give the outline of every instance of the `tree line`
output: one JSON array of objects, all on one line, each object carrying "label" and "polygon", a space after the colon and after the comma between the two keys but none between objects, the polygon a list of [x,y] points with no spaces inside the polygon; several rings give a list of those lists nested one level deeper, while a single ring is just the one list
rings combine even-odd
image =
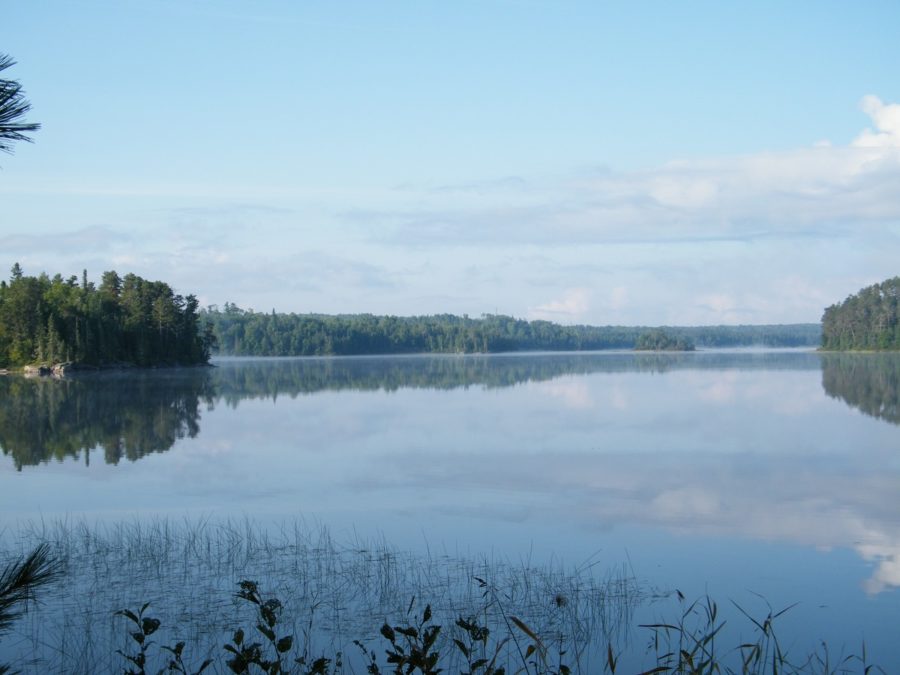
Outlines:
[{"label": "tree line", "polygon": [[[226,302],[223,309],[213,306],[201,311],[201,316],[211,323],[220,354],[250,356],[294,356],[428,353],[486,353],[516,351],[576,351],[635,348],[640,336],[651,330],[646,327],[574,325],[566,326],[542,320],[530,321],[496,314],[473,318],[448,314],[404,317],[366,314],[341,315],[268,313],[242,309],[235,304]],[[679,327],[665,327],[665,333],[681,344],[717,347],[756,345],[785,347],[792,346],[819,346],[820,328],[818,324],[792,324],[787,325]]]},{"label": "tree line", "polygon": [[208,361],[214,338],[211,327],[201,327],[196,296],[176,294],[168,284],[160,281],[149,281],[133,274],[121,277],[114,271],[104,272],[99,287],[89,280],[85,270],[80,280],[75,275],[65,278],[58,274],[51,278],[45,273],[35,276],[26,276],[17,262],[12,269],[10,281],[0,281],[0,367],[67,362],[96,365],[113,364],[131,364],[140,366],[204,364]]},{"label": "tree line", "polygon": [[822,348],[828,350],[900,350],[900,320],[898,320],[898,295],[900,295],[900,276],[861,289],[841,303],[830,306],[824,312],[822,323]]}]

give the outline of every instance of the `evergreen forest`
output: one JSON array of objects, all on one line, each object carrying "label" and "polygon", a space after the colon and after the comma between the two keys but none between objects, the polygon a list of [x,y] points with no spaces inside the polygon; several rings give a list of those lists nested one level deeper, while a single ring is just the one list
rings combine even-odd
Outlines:
[{"label": "evergreen forest", "polygon": [[[343,315],[266,313],[242,309],[232,303],[225,303],[223,310],[213,306],[201,311],[201,316],[212,324],[219,351],[223,355],[262,356],[364,355],[416,353],[487,353],[517,351],[573,351],[634,348],[641,336],[651,330],[646,327],[563,325],[541,320],[530,321],[497,314],[473,318],[448,314],[404,317],[365,314]],[[821,332],[819,324],[791,324],[785,325],[670,327],[664,329],[666,335],[683,346],[694,344],[707,347],[760,346],[784,347],[819,346]]]},{"label": "evergreen forest", "polygon": [[101,366],[110,364],[146,366],[207,364],[214,339],[210,327],[201,328],[196,297],[178,295],[164,282],[146,280],[131,273],[121,277],[114,271],[104,272],[99,287],[89,280],[85,270],[79,282],[78,276],[26,276],[17,262],[13,267],[10,280],[0,282],[0,368],[37,364],[68,362]]},{"label": "evergreen forest", "polygon": [[900,295],[900,276],[862,289],[842,302],[827,308],[824,313],[822,321],[822,348],[826,350],[900,350],[900,320],[898,320],[898,295]]},{"label": "evergreen forest", "polygon": [[641,333],[638,337],[634,348],[639,351],[695,351],[695,346],[693,341],[686,337],[682,336],[673,336],[666,331],[661,329],[655,329]]}]

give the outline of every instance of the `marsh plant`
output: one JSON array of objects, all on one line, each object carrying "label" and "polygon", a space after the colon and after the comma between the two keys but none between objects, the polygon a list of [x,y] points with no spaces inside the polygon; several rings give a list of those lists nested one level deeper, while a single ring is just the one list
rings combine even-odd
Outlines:
[{"label": "marsh plant", "polygon": [[[369,675],[440,675],[448,665],[451,671],[462,666],[461,675],[506,675],[507,668],[496,664],[504,655],[504,646],[516,643],[519,660],[512,672],[540,675],[569,675],[571,669],[561,664],[554,668],[549,666],[542,640],[532,629],[515,616],[508,617],[514,626],[532,641],[523,651],[514,635],[489,645],[490,628],[479,625],[474,617],[456,619],[452,650],[447,642],[438,642],[443,627],[435,623],[431,606],[427,604],[421,614],[415,613],[416,599],[411,598],[404,621],[392,624],[386,621],[380,628],[384,656],[381,660],[377,649],[368,647],[362,640],[353,640],[363,657],[363,666]],[[344,672],[342,653],[310,659],[308,649],[294,656],[295,636],[289,633],[281,634],[280,618],[283,605],[277,598],[263,596],[256,581],[241,580],[236,597],[253,605],[256,613],[254,630],[250,631],[238,627],[224,646],[224,662],[230,672],[240,675],[251,673],[274,675],[291,672],[306,675],[334,675]],[[160,629],[160,620],[146,615],[149,603],[145,603],[137,612],[125,608],[114,613],[130,621],[129,634],[136,646],[133,652],[117,651],[128,662],[122,675],[147,675],[154,643],[150,638]],[[173,647],[160,647],[169,665],[154,672],[173,672],[198,675],[213,663],[215,659],[206,659],[195,672],[184,661],[184,641]],[[441,654],[442,647],[448,649],[451,657],[463,656],[462,661]]]},{"label": "marsh plant", "polygon": [[27,672],[113,673],[263,673],[405,675],[445,672],[467,675],[567,675],[571,673],[665,673],[767,675],[781,673],[883,673],[869,661],[865,647],[850,655],[836,654],[823,644],[810,654],[786,648],[775,629],[790,607],[776,610],[768,606],[761,616],[729,604],[729,630],[720,607],[710,597],[691,602],[677,592],[666,602],[663,619],[635,627],[635,608],[656,608],[663,597],[650,591],[626,568],[598,574],[596,560],[575,568],[452,556],[403,554],[381,542],[355,540],[340,546],[324,528],[309,529],[300,522],[270,530],[253,523],[157,521],[103,527],[51,522],[2,540],[5,549],[20,548],[3,574],[4,608],[24,608],[39,587],[64,574],[66,580],[33,611],[6,613],[0,628],[9,631],[0,642],[0,658]]},{"label": "marsh plant", "polygon": [[[753,639],[740,640],[737,645],[722,641],[722,634],[726,624],[715,601],[708,596],[689,602],[680,591],[675,591],[680,610],[674,620],[640,625],[651,634],[646,651],[653,656],[656,665],[640,675],[663,673],[678,675],[768,675],[791,674],[838,675],[838,673],[885,674],[884,670],[868,661],[864,642],[859,653],[835,657],[830,654],[827,644],[821,643],[818,650],[798,658],[785,648],[776,631],[776,620],[797,606],[791,604],[777,611],[764,599],[768,611],[764,617],[754,617],[739,604],[731,602],[736,611],[751,623]],[[615,672],[612,653],[610,652],[611,671]]]},{"label": "marsh plant", "polygon": [[[35,602],[38,590],[53,583],[60,577],[62,570],[60,563],[51,553],[48,544],[39,544],[30,553],[7,564],[0,576],[0,636],[8,632],[15,622],[28,610],[29,604]],[[10,672],[11,665],[0,663],[0,675]]]},{"label": "marsh plant", "polygon": [[[293,635],[292,649],[281,658],[283,671],[302,672],[324,656],[334,668],[341,653],[344,672],[358,672],[363,657],[356,640],[382,655],[380,627],[389,620],[392,626],[405,624],[410,598],[419,598],[418,619],[426,605],[431,606],[432,622],[443,627],[435,644],[446,662],[469,670],[467,657],[455,646],[454,637],[466,644],[467,632],[455,624],[460,618],[490,629],[489,650],[509,631],[501,610],[519,619],[551,646],[566,641],[567,660],[582,651],[580,665],[573,672],[591,672],[592,645],[623,642],[635,608],[647,598],[646,592],[628,568],[608,569],[594,558],[577,567],[465,556],[444,552],[416,554],[396,550],[382,540],[353,539],[339,544],[326,529],[298,521],[266,528],[253,521],[145,521],[109,525],[46,521],[6,533],[0,541],[4,550],[22,550],[45,541],[64,566],[66,580],[39,609],[15,624],[13,638],[0,645],[0,659],[28,665],[29,672],[122,673],[122,651],[134,656],[140,647],[131,634],[139,628],[127,615],[114,613],[127,607],[136,617],[145,603],[151,603],[142,616],[160,620],[159,628],[146,639],[153,642],[154,666],[169,667],[160,658],[178,659],[160,646],[177,647],[188,672],[209,658],[215,661],[205,672],[232,672],[222,659],[226,641],[240,651],[258,641],[264,652],[259,659],[277,663],[277,642]],[[238,595],[240,580],[253,580],[262,603],[277,597],[275,644],[256,626],[269,624],[258,615],[262,606]],[[493,667],[505,667],[511,644],[504,646]],[[491,586],[493,596],[473,580],[476,576]],[[236,630],[243,629],[243,643],[235,645]],[[257,664],[248,664],[249,672],[260,672]],[[530,639],[514,627],[521,642]]]},{"label": "marsh plant", "polygon": [[[440,640],[444,626],[435,623],[430,604],[419,613],[412,597],[402,622],[384,622],[379,631],[382,650],[355,639],[354,643],[363,656],[362,666],[369,675],[438,675],[444,672],[458,672],[462,675],[570,675],[573,671],[564,661],[566,651],[560,650],[552,659],[544,638],[516,616],[503,614],[507,632],[497,641],[491,628],[480,625],[475,617],[456,619],[450,642]],[[720,616],[717,603],[707,596],[689,603],[681,593],[676,591],[682,612],[673,621],[641,625],[652,634],[646,650],[656,663],[639,675],[671,674],[676,675],[760,675],[797,674],[836,675],[840,673],[885,673],[882,669],[868,662],[864,644],[860,654],[832,658],[826,646],[796,662],[783,647],[775,631],[775,621],[793,607],[775,611],[770,607],[766,617],[756,619],[735,603],[731,604],[755,627],[756,639],[723,648],[720,634],[726,623]],[[305,675],[336,675],[345,673],[342,653],[309,661],[307,651],[293,657],[294,635],[280,634],[279,620],[282,604],[277,598],[263,598],[255,581],[241,580],[237,597],[256,606],[256,632],[264,638],[263,642],[249,639],[243,628],[236,629],[231,642],[224,645],[225,663],[231,672],[279,674],[289,672]],[[139,647],[137,654],[120,654],[130,662],[123,675],[146,675],[148,639],[159,627],[159,621],[145,616],[146,604],[138,612],[118,611],[138,628],[131,634]],[[620,660],[608,642],[605,663],[590,672],[617,673]],[[178,650],[178,662],[170,660],[168,670],[188,674]],[[198,674],[213,662],[209,658],[199,667]],[[497,589],[488,589],[486,596],[495,594]]]}]

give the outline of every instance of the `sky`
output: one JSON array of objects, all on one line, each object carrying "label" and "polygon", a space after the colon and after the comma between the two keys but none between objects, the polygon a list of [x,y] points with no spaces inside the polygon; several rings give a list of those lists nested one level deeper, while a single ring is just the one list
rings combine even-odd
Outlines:
[{"label": "sky", "polygon": [[106,269],[162,280],[206,305],[230,302],[259,311],[396,314],[501,314],[566,323],[661,325],[817,322],[825,308],[865,286],[900,274],[900,2],[610,2],[555,0],[358,1],[50,0],[4,4],[0,49],[18,62],[3,75],[20,81],[32,106],[27,120],[43,124],[32,140],[0,156],[0,269],[19,261],[26,274],[87,274],[96,281]]}]

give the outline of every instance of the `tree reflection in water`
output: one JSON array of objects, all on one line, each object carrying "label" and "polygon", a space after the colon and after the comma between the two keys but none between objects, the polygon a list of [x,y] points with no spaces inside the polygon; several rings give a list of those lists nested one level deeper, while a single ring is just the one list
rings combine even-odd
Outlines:
[{"label": "tree reflection in water", "polygon": [[83,456],[86,464],[90,463],[93,452],[101,449],[105,463],[116,464],[123,458],[134,461],[150,453],[169,450],[178,439],[196,436],[199,432],[201,404],[213,405],[212,383],[208,370],[199,368],[168,371],[135,371],[93,374],[65,379],[10,377],[0,377],[0,442],[4,455],[11,455],[16,469],[49,461]]},{"label": "tree reflection in water", "polygon": [[390,357],[266,359],[222,359],[216,367],[86,374],[64,379],[0,377],[0,449],[12,457],[16,469],[56,459],[81,458],[88,464],[94,451],[102,450],[105,463],[116,464],[123,458],[134,461],[150,453],[168,451],[180,438],[195,437],[200,431],[201,409],[215,407],[220,401],[235,408],[242,400],[307,395],[325,391],[394,391],[405,388],[448,389],[472,387],[498,388],[572,375],[633,372],[661,373],[679,370],[823,370],[822,381],[826,393],[869,415],[900,425],[898,386],[900,379],[900,354],[818,354],[811,352],[707,352],[687,354],[635,353],[607,353]]},{"label": "tree reflection in water", "polygon": [[828,396],[838,399],[868,415],[895,424],[900,424],[900,401],[897,396],[900,391],[900,354],[822,354],[822,385]]}]

